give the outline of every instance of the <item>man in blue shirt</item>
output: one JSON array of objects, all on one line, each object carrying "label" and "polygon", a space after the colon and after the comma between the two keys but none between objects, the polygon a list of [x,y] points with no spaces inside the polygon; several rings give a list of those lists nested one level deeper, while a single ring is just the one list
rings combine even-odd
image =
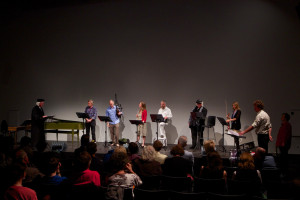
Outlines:
[{"label": "man in blue shirt", "polygon": [[109,118],[113,121],[111,122],[107,122],[107,125],[109,128],[112,142],[112,146],[113,145],[119,146],[119,124],[120,120],[119,118],[122,114],[114,104],[114,101],[112,100],[109,101],[109,106],[106,111],[106,116],[111,117]]},{"label": "man in blue shirt", "polygon": [[88,102],[88,106],[85,109],[85,114],[86,112],[89,116],[90,117],[85,119],[86,121],[86,134],[89,135],[91,129],[92,135],[92,142],[96,142],[95,133],[96,120],[97,116],[97,111],[95,107],[93,105],[93,100],[90,99]]}]

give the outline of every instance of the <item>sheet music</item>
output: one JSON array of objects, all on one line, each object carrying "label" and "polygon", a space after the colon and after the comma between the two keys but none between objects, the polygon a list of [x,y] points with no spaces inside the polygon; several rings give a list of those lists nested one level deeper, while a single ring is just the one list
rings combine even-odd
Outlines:
[{"label": "sheet music", "polygon": [[228,133],[229,135],[240,136],[238,132],[234,130],[230,129],[229,128]]}]

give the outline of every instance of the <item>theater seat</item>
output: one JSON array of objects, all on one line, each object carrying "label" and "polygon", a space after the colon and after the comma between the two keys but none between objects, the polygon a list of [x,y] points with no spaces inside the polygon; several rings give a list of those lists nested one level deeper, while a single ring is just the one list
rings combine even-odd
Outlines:
[{"label": "theater seat", "polygon": [[156,190],[160,189],[161,176],[156,176],[157,175],[153,176],[140,176],[141,179],[143,183],[141,186],[138,187],[141,189],[152,190]]},{"label": "theater seat", "polygon": [[170,197],[169,195],[170,199],[168,200],[206,200],[207,196],[205,192],[199,193],[191,193],[177,192],[174,191],[170,192]]},{"label": "theater seat", "polygon": [[216,193],[223,194],[226,192],[225,181],[224,179],[211,179],[195,178],[194,181],[194,192],[211,192]]},{"label": "theater seat", "polygon": [[247,194],[235,195],[226,195],[222,194],[208,193],[208,200],[251,200],[251,197],[246,195]]},{"label": "theater seat", "polygon": [[169,198],[169,192],[165,190],[147,190],[136,188],[134,190],[134,200],[168,200]]},{"label": "theater seat", "polygon": [[161,176],[161,189],[166,190],[182,192],[191,192],[192,190],[192,183],[191,178],[187,177],[175,177],[165,176]]}]

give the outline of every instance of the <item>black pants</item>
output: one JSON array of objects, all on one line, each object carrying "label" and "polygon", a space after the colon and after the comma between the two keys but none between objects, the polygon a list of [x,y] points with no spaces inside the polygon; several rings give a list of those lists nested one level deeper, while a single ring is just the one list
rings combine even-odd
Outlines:
[{"label": "black pants", "polygon": [[93,120],[89,123],[84,124],[86,125],[86,134],[90,135],[88,134],[90,134],[90,130],[91,130],[92,138],[92,140],[96,141],[95,134],[95,130],[96,122],[97,121]]},{"label": "black pants", "polygon": [[199,126],[192,126],[190,127],[191,129],[192,143],[192,147],[195,147],[197,143],[197,139],[198,133],[199,131],[199,138],[201,147],[203,144],[203,134],[204,128],[201,126],[197,127]]},{"label": "black pants", "polygon": [[258,140],[258,146],[263,148],[267,151],[265,152],[268,153],[268,147],[269,139],[269,135],[267,134],[257,134]]},{"label": "black pants", "polygon": [[31,134],[32,146],[37,148],[39,151],[39,148],[42,152],[42,148],[46,145],[45,136],[44,127],[44,123],[42,124],[33,124],[31,127]]},{"label": "black pants", "polygon": [[283,174],[286,174],[288,170],[288,152],[289,148],[285,147],[279,147],[280,153],[280,169]]}]

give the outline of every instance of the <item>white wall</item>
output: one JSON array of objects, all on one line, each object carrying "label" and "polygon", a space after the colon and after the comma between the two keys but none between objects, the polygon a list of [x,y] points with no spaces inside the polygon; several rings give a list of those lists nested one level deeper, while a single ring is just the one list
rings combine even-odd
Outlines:
[{"label": "white wall", "polygon": [[[264,1],[255,0],[243,1],[234,0],[228,1],[150,1],[115,1],[26,12],[20,16],[6,23],[2,28],[1,35],[4,52],[1,56],[1,89],[5,95],[0,100],[1,117],[6,120],[12,111],[18,113],[19,124],[29,117],[36,98],[46,98],[45,113],[63,119],[77,120],[75,112],[84,110],[88,99],[93,98],[99,113],[104,115],[109,99],[114,98],[114,93],[117,92],[119,102],[124,106],[125,120],[125,127],[122,133],[123,137],[135,140],[135,127],[127,120],[135,118],[139,101],[143,100],[147,103],[148,113],[156,113],[161,99],[166,99],[174,115],[173,122],[168,134],[169,143],[175,143],[179,135],[187,135],[190,143],[190,133],[187,123],[188,117],[196,99],[203,99],[210,115],[225,117],[225,100],[228,104],[228,112],[233,101],[239,101],[242,111],[242,128],[249,126],[255,117],[252,104],[255,99],[262,99],[265,103],[266,111],[270,114],[274,129],[273,134],[275,138],[280,124],[280,113],[299,107],[299,86],[300,36],[299,20],[293,8],[281,6]],[[97,121],[97,141],[104,141],[104,125]],[[149,124],[152,131],[146,141],[150,142],[155,135],[156,127],[154,123]],[[255,140],[257,136],[253,133],[247,135],[245,142]],[[216,128],[218,140],[220,140],[221,127],[218,122]],[[233,145],[233,140],[229,137],[225,137],[225,144]],[[275,151],[274,142],[270,146],[270,151]],[[60,135],[61,140],[72,139]],[[48,139],[55,139],[54,135],[49,135]]]}]

